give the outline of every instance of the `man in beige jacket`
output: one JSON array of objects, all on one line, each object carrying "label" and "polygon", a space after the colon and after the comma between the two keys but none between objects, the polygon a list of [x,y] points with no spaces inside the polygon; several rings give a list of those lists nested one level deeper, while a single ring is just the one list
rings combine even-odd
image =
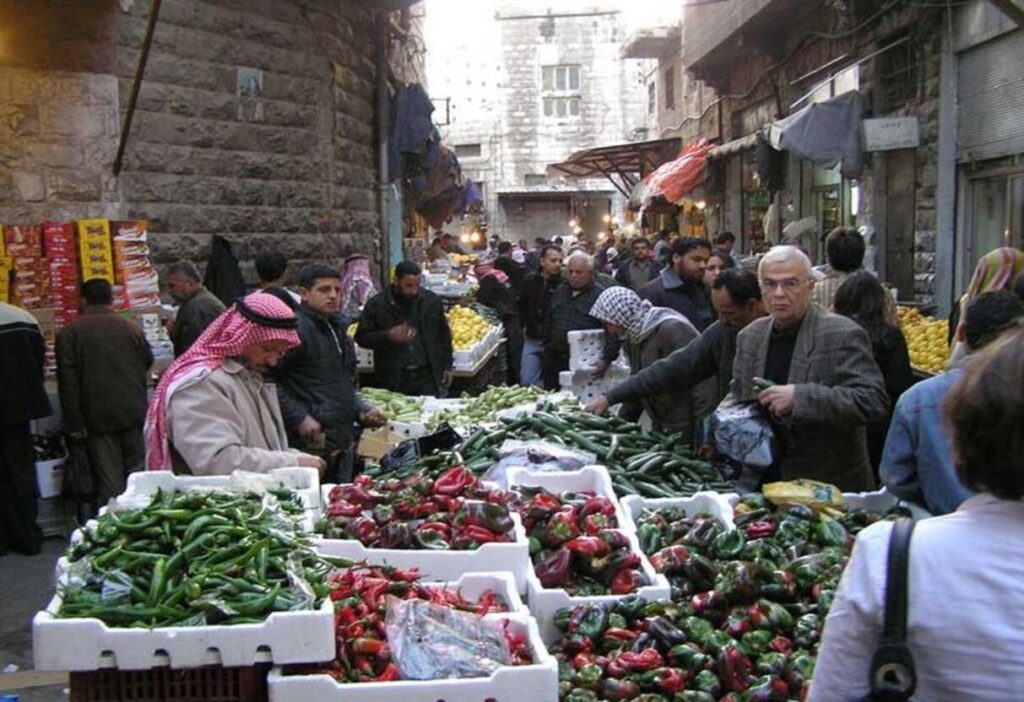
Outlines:
[{"label": "man in beige jacket", "polygon": [[295,314],[285,303],[270,294],[258,292],[241,299],[211,324],[190,349],[175,361],[162,378],[151,401],[146,422],[147,465],[150,470],[173,469],[177,472],[203,475],[226,474],[238,469],[261,472],[288,466],[307,466],[324,470],[324,461],[318,457],[289,450],[275,387],[263,380],[262,372],[277,363],[287,350],[299,344]]}]

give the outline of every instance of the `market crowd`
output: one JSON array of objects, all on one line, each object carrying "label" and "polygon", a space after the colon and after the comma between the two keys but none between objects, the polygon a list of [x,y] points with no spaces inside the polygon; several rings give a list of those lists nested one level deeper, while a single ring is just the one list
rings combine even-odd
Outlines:
[{"label": "market crowd", "polygon": [[[953,511],[972,494],[957,477],[954,449],[940,410],[974,357],[1024,316],[1020,294],[1024,253],[1002,248],[982,258],[952,322],[955,363],[949,372],[915,384],[892,295],[863,265],[866,243],[856,229],[838,228],[826,238],[827,265],[818,268],[798,246],[777,246],[755,258],[738,255],[733,234],[721,232],[712,240],[661,232],[651,240],[641,236],[596,244],[538,238],[534,243],[493,241],[474,269],[480,302],[494,309],[505,326],[507,372],[495,381],[559,389],[569,368],[570,331],[605,330],[604,354],[588,373],[597,380],[628,362],[628,377],[613,384],[586,409],[636,419],[645,413],[657,429],[678,433],[695,448],[709,445],[709,421],[722,403],[758,405],[777,440],[778,459],[757,480],[812,478],[862,492],[881,485],[939,515]],[[163,283],[179,308],[169,330],[176,357],[147,399],[152,355],[138,325],[113,311],[110,283],[94,278],[80,287],[84,314],[56,337],[57,377],[64,431],[95,477],[94,502],[99,506],[123,489],[127,473],[146,468],[191,473],[227,473],[238,468],[259,471],[294,465],[315,467],[331,482],[350,480],[354,470],[353,446],[361,428],[382,427],[389,419],[359,392],[356,350],[349,326],[358,318],[354,342],[375,353],[375,384],[408,395],[444,396],[453,379],[452,336],[441,299],[422,285],[424,269],[409,260],[398,264],[383,289],[376,292],[366,257],[351,256],[342,270],[322,264],[307,265],[289,275],[289,263],[281,254],[263,253],[256,260],[259,288],[227,306],[202,285],[198,267],[185,260],[166,269]],[[3,550],[39,551],[30,422],[51,412],[42,381],[43,342],[36,322],[26,311],[3,304],[0,319],[5,398],[3,433]],[[454,236],[437,237],[428,255],[435,262],[458,250]]]}]

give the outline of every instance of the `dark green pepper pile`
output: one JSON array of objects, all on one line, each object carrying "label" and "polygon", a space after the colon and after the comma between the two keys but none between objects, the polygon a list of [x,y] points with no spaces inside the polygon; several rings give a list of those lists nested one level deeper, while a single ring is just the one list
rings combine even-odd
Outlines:
[{"label": "dark green pepper pile", "polygon": [[695,614],[686,603],[648,602],[632,596],[607,607],[589,604],[558,612],[555,622],[565,637],[551,649],[559,663],[559,698],[565,702],[595,702],[607,700],[634,700],[641,702],[784,702],[802,698],[813,671],[814,659],[810,653],[795,647],[785,633],[793,626],[785,610],[775,611],[769,603],[756,603],[748,608],[757,625],[737,640]]},{"label": "dark green pepper pile", "polygon": [[[291,517],[297,503],[288,494],[278,503],[254,494],[198,493],[166,493],[159,490],[144,509],[107,511],[67,552],[69,578],[61,590],[63,601],[57,616],[64,618],[98,618],[110,626],[143,628],[258,623],[273,612],[316,608],[328,593],[327,576],[337,566],[348,566],[351,562],[319,558],[307,547],[307,540]],[[302,580],[309,589],[303,595],[292,584]]]}]

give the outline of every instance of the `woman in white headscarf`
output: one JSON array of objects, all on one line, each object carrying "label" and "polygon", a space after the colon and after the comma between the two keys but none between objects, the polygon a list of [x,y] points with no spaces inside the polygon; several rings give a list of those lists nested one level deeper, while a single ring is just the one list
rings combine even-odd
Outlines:
[{"label": "woman in white headscarf", "polygon": [[[634,374],[690,343],[699,333],[695,326],[683,315],[669,308],[655,307],[628,288],[616,286],[604,290],[591,308],[591,316],[605,323],[607,333],[626,342],[626,354]],[[684,443],[692,444],[694,429],[694,405],[692,393],[656,395],[643,400],[643,407],[649,414],[657,430],[681,433]]]}]

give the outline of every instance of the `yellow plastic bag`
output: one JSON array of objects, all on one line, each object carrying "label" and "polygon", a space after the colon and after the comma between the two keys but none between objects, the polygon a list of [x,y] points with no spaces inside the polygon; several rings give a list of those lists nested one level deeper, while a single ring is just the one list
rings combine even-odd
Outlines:
[{"label": "yellow plastic bag", "polygon": [[827,513],[831,513],[838,508],[842,508],[844,504],[843,494],[838,488],[830,484],[809,480],[798,480],[774,482],[763,486],[763,493],[768,500],[777,506],[787,504],[802,504]]}]

